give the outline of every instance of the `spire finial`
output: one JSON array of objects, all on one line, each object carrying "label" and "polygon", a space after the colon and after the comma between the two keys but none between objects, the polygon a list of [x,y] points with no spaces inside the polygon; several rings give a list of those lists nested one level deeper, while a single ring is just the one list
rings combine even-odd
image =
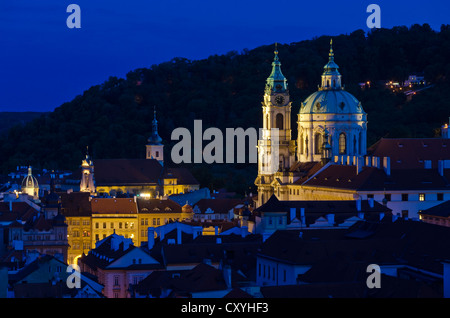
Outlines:
[{"label": "spire finial", "polygon": [[330,42],[330,50],[329,55],[330,59],[334,58],[333,45],[332,47],[333,41],[331,37]]}]

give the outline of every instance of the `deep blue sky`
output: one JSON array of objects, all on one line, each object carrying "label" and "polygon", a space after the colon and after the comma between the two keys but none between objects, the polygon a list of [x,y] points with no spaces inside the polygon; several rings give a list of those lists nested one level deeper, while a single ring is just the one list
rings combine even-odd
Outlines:
[{"label": "deep blue sky", "polygon": [[[127,72],[137,68],[146,67],[178,57],[184,57],[195,60],[205,58],[212,54],[223,54],[233,50],[250,49],[275,42],[288,43],[309,39],[315,36],[347,34],[357,29],[369,30],[366,25],[366,7],[373,2],[381,6],[381,27],[390,28],[394,26],[429,23],[433,29],[439,30],[441,24],[450,24],[450,3],[444,0],[372,1],[328,0],[312,1],[290,0],[158,0],[1,0],[0,5],[0,111],[50,111],[79,94],[93,85],[102,83],[110,76],[124,77]],[[81,29],[69,29],[66,25],[66,7],[73,2],[81,7]]]}]

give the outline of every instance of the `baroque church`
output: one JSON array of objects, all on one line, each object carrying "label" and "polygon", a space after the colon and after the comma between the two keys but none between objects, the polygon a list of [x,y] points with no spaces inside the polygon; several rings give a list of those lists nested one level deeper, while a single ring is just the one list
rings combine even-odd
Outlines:
[{"label": "baroque church", "polygon": [[124,194],[141,196],[147,198],[154,198],[190,192],[199,189],[199,183],[187,168],[175,167],[168,167],[164,165],[164,146],[158,132],[158,122],[156,118],[156,111],[154,111],[154,118],[152,122],[152,132],[145,146],[145,159],[98,159],[92,160],[88,152],[81,165],[80,192],[88,192],[92,195],[106,195],[115,196]]},{"label": "baroque church", "polygon": [[279,192],[287,191],[286,187],[281,189],[276,185],[293,183],[299,179],[303,173],[301,167],[312,167],[314,163],[320,162],[322,166],[338,155],[362,156],[366,155],[367,116],[362,107],[361,103],[349,92],[345,91],[337,65],[334,60],[334,53],[331,39],[328,63],[324,67],[320,85],[317,91],[309,96],[301,105],[297,117],[297,141],[292,138],[291,121],[292,102],[290,98],[287,80],[281,70],[281,64],[276,49],[271,73],[266,82],[263,106],[263,130],[262,137],[258,142],[258,174],[255,184],[258,189],[257,207],[263,204],[274,194],[279,197],[283,197]]}]

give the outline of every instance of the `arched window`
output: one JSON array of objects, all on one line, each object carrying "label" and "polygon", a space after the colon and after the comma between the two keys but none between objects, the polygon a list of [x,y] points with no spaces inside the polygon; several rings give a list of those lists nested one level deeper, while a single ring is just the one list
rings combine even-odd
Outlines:
[{"label": "arched window", "polygon": [[303,134],[301,134],[299,142],[300,144],[300,154],[304,154],[304,141]]},{"label": "arched window", "polygon": [[269,115],[266,115],[265,118],[265,128],[267,129],[271,128],[269,126]]},{"label": "arched window", "polygon": [[346,137],[345,133],[341,133],[339,136],[339,154],[346,154],[347,152]]},{"label": "arched window", "polygon": [[364,153],[362,151],[362,134],[363,133],[359,132],[358,143],[358,148],[359,154],[360,154]]},{"label": "arched window", "polygon": [[357,143],[356,136],[354,136],[353,141],[353,151],[356,156],[357,153]]},{"label": "arched window", "polygon": [[276,116],[276,128],[280,129],[278,130],[283,130],[284,128],[283,129],[283,125],[284,127],[283,122],[284,124],[283,115],[279,113]]},{"label": "arched window", "polygon": [[314,137],[314,142],[315,154],[321,154],[322,152],[322,135],[320,133],[316,133]]}]

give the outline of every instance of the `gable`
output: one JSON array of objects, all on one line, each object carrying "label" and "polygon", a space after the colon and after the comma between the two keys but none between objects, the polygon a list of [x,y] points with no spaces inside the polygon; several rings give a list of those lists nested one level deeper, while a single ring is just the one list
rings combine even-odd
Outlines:
[{"label": "gable", "polygon": [[126,268],[133,265],[159,265],[159,262],[152,257],[141,249],[137,247],[134,248],[124,255],[111,263],[111,264],[107,266],[107,269],[122,268]]}]

